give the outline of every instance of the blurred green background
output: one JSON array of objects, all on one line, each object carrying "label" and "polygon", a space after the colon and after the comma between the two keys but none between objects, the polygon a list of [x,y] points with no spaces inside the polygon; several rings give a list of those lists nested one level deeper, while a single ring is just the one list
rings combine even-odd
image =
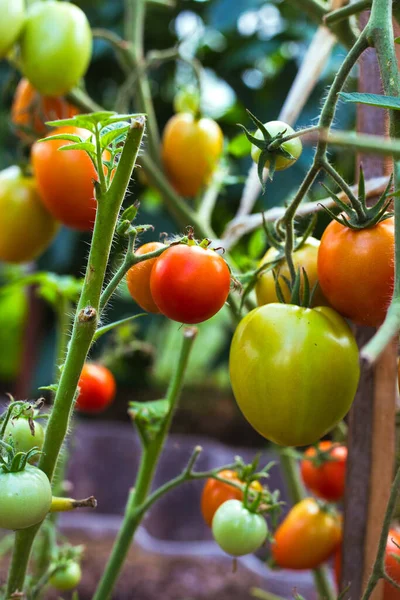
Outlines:
[{"label": "blurred green background", "polygon": [[[245,108],[249,109],[263,121],[276,119],[315,29],[303,13],[287,1],[241,0],[176,0],[173,7],[164,6],[160,0],[149,2],[145,35],[146,50],[160,50],[178,45],[184,57],[197,57],[204,65],[201,112],[218,120],[227,138],[231,139],[239,134],[238,122],[251,126]],[[12,296],[0,299],[0,392],[23,390],[34,396],[38,395],[37,386],[52,384],[55,349],[55,333],[53,312],[46,302],[38,300],[29,311],[22,295],[15,291]],[[164,318],[147,316],[111,335],[93,353],[92,358],[101,360],[114,371],[120,386],[132,400],[147,394],[154,396],[152,390],[168,381],[178,346],[179,324],[166,322]],[[200,338],[195,347],[188,378],[193,386],[202,386],[230,396],[227,366],[227,357],[231,332],[229,312],[223,311],[200,329]],[[54,243],[29,271],[48,271],[80,277],[84,270],[90,236],[62,228]],[[103,40],[96,40],[92,62],[86,78],[88,94],[108,109],[113,109],[118,87],[123,82],[123,75],[112,48]],[[173,113],[172,104],[176,91],[192,83],[192,70],[182,62],[170,62],[150,71],[153,97],[160,131]],[[29,150],[21,147],[10,123],[10,106],[19,75],[4,60],[0,65],[1,102],[0,135],[0,169],[29,157]],[[141,242],[158,237],[161,232],[176,233],[180,230],[164,209],[160,197],[154,190],[146,189],[136,176],[132,182],[130,198],[141,199],[140,222],[154,224],[155,232],[142,237]],[[228,186],[219,198],[212,225],[219,235],[238,207],[244,179],[251,162],[249,156],[230,155],[231,175],[236,176],[236,183]],[[307,146],[298,162],[282,176],[278,174],[258,201],[255,211],[282,204],[300,182],[311,160],[312,148]],[[122,36],[124,21],[123,0],[82,0],[75,3],[85,10],[93,27],[111,29]],[[331,82],[345,51],[337,46],[319,82],[296,125],[315,124],[325,87]],[[113,301],[108,316],[113,321],[139,311],[122,286]],[[245,238],[235,250],[237,258],[249,254],[254,261],[263,254],[265,241],[258,233]],[[339,106],[336,122],[341,129],[353,126],[354,113],[347,107]],[[342,152],[337,163],[340,171],[351,178],[354,165],[350,156]],[[106,416],[123,417],[126,411],[126,401],[120,401]],[[27,320],[37,336],[33,345],[26,347]],[[16,271],[2,265],[0,271],[3,283]],[[115,244],[113,257],[114,265],[122,248]],[[321,215],[317,231],[321,233],[325,222]],[[316,185],[315,196],[323,195]]]}]

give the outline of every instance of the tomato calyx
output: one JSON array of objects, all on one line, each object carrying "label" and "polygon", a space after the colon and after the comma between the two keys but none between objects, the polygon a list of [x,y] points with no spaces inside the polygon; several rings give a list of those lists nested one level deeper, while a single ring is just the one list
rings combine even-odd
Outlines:
[{"label": "tomato calyx", "polygon": [[282,147],[279,145],[279,141],[283,139],[286,132],[286,129],[274,136],[269,133],[265,126],[251,111],[247,109],[247,112],[257,128],[263,134],[263,139],[259,139],[250,133],[244,125],[238,124],[244,132],[248,140],[254,145],[261,150],[257,165],[258,176],[264,193],[265,189],[265,185],[263,177],[263,173],[266,161],[269,161],[268,173],[268,177],[271,181],[274,175],[278,156],[294,161],[295,157]]},{"label": "tomato calyx", "polygon": [[385,220],[393,217],[394,213],[388,211],[391,202],[391,198],[395,193],[390,193],[393,181],[393,173],[390,177],[387,186],[375,205],[368,207],[366,203],[365,182],[363,169],[360,165],[358,192],[357,197],[353,194],[348,194],[350,204],[344,202],[329,188],[325,184],[321,184],[342,212],[338,216],[330,209],[322,204],[319,205],[327,212],[329,216],[340,224],[353,230],[360,230],[372,227]]},{"label": "tomato calyx", "polygon": [[307,461],[317,468],[322,466],[328,462],[339,462],[340,460],[338,457],[333,455],[333,450],[343,445],[339,443],[335,443],[331,446],[325,450],[321,448],[320,444],[317,443],[312,446],[315,450],[315,454],[311,455],[307,455],[306,453],[300,453],[302,459]]}]

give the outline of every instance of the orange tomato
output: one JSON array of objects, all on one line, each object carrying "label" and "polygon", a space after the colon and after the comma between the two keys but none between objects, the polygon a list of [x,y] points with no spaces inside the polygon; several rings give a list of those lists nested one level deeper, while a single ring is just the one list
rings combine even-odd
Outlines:
[{"label": "orange tomato", "polygon": [[330,222],[322,237],[318,255],[318,277],[323,292],[332,307],[358,325],[379,326],[383,321],[392,297],[394,277],[394,219],[390,218],[370,228],[359,230],[353,230],[335,221]]},{"label": "orange tomato", "polygon": [[335,460],[329,460],[317,467],[309,458],[315,457],[317,450],[313,447],[308,448],[305,453],[305,457],[301,462],[301,474],[304,482],[308,489],[313,492],[316,496],[332,502],[340,500],[344,496],[347,455],[347,448],[342,445],[335,444],[329,441],[323,441],[319,443],[319,449],[325,452],[329,452],[329,456]]},{"label": "orange tomato", "polygon": [[79,109],[68,102],[62,97],[53,97],[43,96],[35,90],[28,80],[24,78],[19,83],[16,90],[11,110],[11,117],[13,124],[17,127],[17,132],[20,137],[28,140],[43,136],[47,133],[48,129],[45,124],[47,121],[51,121],[70,118],[79,113]]},{"label": "orange tomato", "polygon": [[275,532],[275,541],[272,546],[272,554],[276,564],[282,568],[302,570],[303,569],[314,569],[330,558],[336,551],[341,541],[341,520],[339,516],[322,509],[314,498],[305,498],[293,507]]},{"label": "orange tomato", "polygon": [[196,196],[202,186],[208,182],[221,156],[223,147],[223,135],[219,126],[214,120],[207,118],[196,119],[191,113],[180,113],[173,116],[168,122],[164,131],[162,145],[162,156],[167,174],[172,184],[181,195],[191,197]]},{"label": "orange tomato", "polygon": [[[201,502],[201,510],[204,520],[209,527],[211,527],[213,518],[215,513],[220,506],[228,500],[236,499],[243,500],[244,494],[243,490],[226,483],[211,478],[206,481],[202,491]],[[218,474],[220,477],[237,484],[243,483],[239,478],[236,472],[231,470],[223,470]],[[259,481],[253,481],[250,488],[255,492],[261,492],[263,488]]]},{"label": "orange tomato", "polygon": [[[42,201],[52,215],[66,226],[84,231],[93,229],[96,213],[97,203],[94,196],[93,180],[98,180],[97,173],[88,155],[82,150],[58,151],[60,147],[72,143],[64,140],[51,140],[47,142],[36,142],[32,147],[32,163]],[[67,134],[79,135],[86,138],[90,135],[86,130],[68,126],[55,129],[50,135]]]},{"label": "orange tomato", "polygon": [[[154,301],[150,289],[150,278],[152,269],[157,259],[156,257],[137,264],[130,268],[127,274],[127,283],[130,294],[137,304],[143,309],[151,313],[159,313],[160,311]],[[157,241],[144,244],[135,251],[135,255],[142,255],[153,252],[165,246]]]},{"label": "orange tomato", "polygon": [[85,363],[82,370],[78,385],[79,389],[79,394],[76,403],[76,409],[81,412],[94,413],[99,413],[106,409],[112,402],[115,396],[116,390],[116,383],[113,375],[109,369],[99,364],[91,363]]}]

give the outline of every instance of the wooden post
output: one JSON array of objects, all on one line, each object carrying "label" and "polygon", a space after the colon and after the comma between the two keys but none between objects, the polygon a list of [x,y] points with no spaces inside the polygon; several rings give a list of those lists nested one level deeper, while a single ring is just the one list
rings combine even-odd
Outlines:
[{"label": "wooden post", "polygon": [[[360,599],[374,561],[393,476],[395,453],[395,425],[397,370],[397,344],[393,343],[385,352],[373,369],[362,368],[361,380],[355,401],[349,417],[349,453],[346,483],[341,585],[342,589],[351,581],[351,586],[345,598]],[[382,93],[379,71],[375,50],[370,49],[360,58],[359,92]],[[384,135],[387,131],[387,125],[385,111],[375,107],[358,105],[357,114],[357,128],[358,132]],[[360,156],[358,162],[362,162],[366,179],[383,175],[390,171],[392,165],[375,156]],[[375,331],[370,328],[357,328],[357,339],[360,346],[364,345]],[[382,600],[383,587],[382,582],[376,587],[372,596],[372,600]],[[359,25],[364,26],[367,20],[367,14],[362,14]]]}]

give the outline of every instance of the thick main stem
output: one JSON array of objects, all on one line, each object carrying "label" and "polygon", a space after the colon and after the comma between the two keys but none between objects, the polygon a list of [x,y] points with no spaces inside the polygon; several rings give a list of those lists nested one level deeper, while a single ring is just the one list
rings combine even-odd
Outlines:
[{"label": "thick main stem", "polygon": [[[43,450],[38,467],[45,472],[51,481],[53,477],[61,448],[67,433],[75,395],[81,371],[97,327],[100,297],[118,215],[138,153],[144,130],[144,120],[138,119],[132,123],[113,182],[108,191],[98,197],[98,205],[92,243],[83,288],[75,317],[73,329],[66,359],[59,383],[53,406],[46,430]],[[33,541],[41,524],[17,533],[14,552],[7,587],[7,598],[15,592],[23,590],[25,576]]]},{"label": "thick main stem", "polygon": [[128,501],[123,523],[114,546],[110,559],[94,596],[92,600],[106,600],[111,597],[112,591],[120,573],[137,528],[144,514],[136,512],[136,508],[144,502],[150,488],[155,470],[169,430],[176,405],[178,401],[183,384],[184,376],[190,353],[197,332],[196,328],[185,328],[182,347],[176,371],[168,389],[167,398],[169,409],[167,416],[160,431],[154,439],[144,444],[139,470],[135,485],[135,489],[131,491]]}]

